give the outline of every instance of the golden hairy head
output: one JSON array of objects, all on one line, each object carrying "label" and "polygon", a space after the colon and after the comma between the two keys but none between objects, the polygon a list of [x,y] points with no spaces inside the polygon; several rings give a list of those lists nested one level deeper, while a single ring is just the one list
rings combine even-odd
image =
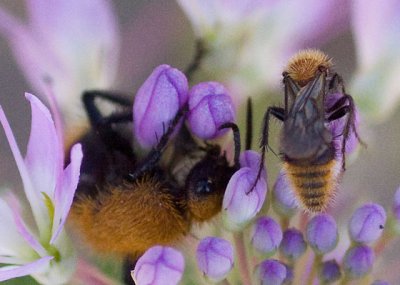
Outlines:
[{"label": "golden hairy head", "polygon": [[314,76],[319,67],[324,67],[328,70],[332,65],[331,60],[326,54],[319,50],[315,49],[307,49],[298,52],[290,59],[288,64],[285,70],[291,78],[295,81],[301,86],[306,85]]}]

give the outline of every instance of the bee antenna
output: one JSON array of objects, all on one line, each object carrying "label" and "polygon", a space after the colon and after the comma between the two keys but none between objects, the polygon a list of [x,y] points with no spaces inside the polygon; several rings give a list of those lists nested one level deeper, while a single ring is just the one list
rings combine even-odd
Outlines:
[{"label": "bee antenna", "polygon": [[227,123],[225,123],[218,128],[221,129],[219,130],[228,128],[232,129],[234,138],[235,151],[234,160],[234,167],[238,169],[240,168],[240,164],[239,160],[241,148],[240,137],[240,132],[238,127],[235,123],[229,122]]}]

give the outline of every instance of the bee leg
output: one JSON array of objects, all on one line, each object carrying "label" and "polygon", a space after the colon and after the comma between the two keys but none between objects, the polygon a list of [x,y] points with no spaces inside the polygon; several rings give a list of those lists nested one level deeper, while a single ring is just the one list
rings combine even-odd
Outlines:
[{"label": "bee leg", "polygon": [[343,132],[342,145],[342,169],[345,170],[345,149],[346,143],[349,138],[350,134],[350,130],[352,130],[360,144],[365,145],[365,144],[360,138],[356,129],[355,122],[355,105],[353,99],[350,95],[346,94],[338,100],[332,107],[327,110],[328,113],[332,113],[327,118],[328,122],[330,122],[341,118],[348,114],[348,118],[347,118]]},{"label": "bee leg", "polygon": [[265,154],[267,150],[267,148],[269,148],[268,142],[269,128],[269,122],[271,118],[271,114],[272,115],[276,118],[281,121],[285,121],[285,110],[280,107],[276,107],[272,106],[274,107],[269,107],[264,115],[263,121],[262,134],[260,143],[261,153],[261,157],[259,167],[256,178],[253,184],[248,193],[249,193],[253,190],[261,176],[262,170],[264,167]]},{"label": "bee leg", "polygon": [[240,132],[238,127],[236,124],[229,122],[227,123],[225,123],[219,127],[220,131],[222,129],[228,128],[232,129],[234,138],[235,151],[234,160],[234,168],[239,170],[240,166],[239,160],[241,147],[240,140]]},{"label": "bee leg", "polygon": [[136,264],[138,258],[126,257],[123,263],[122,271],[123,276],[123,280],[124,284],[129,285],[135,285],[135,283],[132,277],[131,272],[134,268]]},{"label": "bee leg", "polygon": [[188,109],[187,105],[184,105],[178,112],[175,116],[173,120],[170,121],[168,128],[163,134],[158,143],[147,155],[143,160],[143,162],[134,172],[129,174],[129,180],[134,181],[139,177],[156,167],[168,143],[170,137],[178,124],[182,118],[186,116]]},{"label": "bee leg", "polygon": [[253,109],[252,105],[252,101],[251,98],[248,98],[247,104],[246,119],[246,136],[245,149],[247,150],[251,149],[253,134],[253,113],[252,109]]},{"label": "bee leg", "polygon": [[112,123],[132,121],[131,111],[124,113],[120,116],[116,115],[111,115],[108,119],[103,116],[98,108],[95,103],[96,98],[100,98],[107,101],[111,102],[124,107],[132,107],[132,102],[120,94],[116,94],[102,91],[98,90],[91,90],[89,91],[85,91],[82,96],[82,100],[89,118],[91,125],[94,126],[104,125]]}]

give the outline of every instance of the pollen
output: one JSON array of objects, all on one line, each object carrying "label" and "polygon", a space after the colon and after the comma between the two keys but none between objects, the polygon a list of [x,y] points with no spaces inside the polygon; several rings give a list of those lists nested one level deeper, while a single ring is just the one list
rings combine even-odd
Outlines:
[{"label": "pollen", "polygon": [[327,55],[321,51],[316,49],[308,49],[300,51],[296,54],[290,59],[286,69],[286,71],[293,80],[297,82],[300,86],[304,86],[314,77],[317,70],[320,67],[330,68],[332,65],[331,59]]}]

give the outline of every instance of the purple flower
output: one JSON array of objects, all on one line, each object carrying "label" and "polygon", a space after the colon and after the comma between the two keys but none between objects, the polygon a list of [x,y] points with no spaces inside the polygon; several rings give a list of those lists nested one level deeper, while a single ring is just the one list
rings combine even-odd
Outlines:
[{"label": "purple flower", "polygon": [[400,48],[400,29],[398,28],[400,24],[400,2],[396,0],[385,1],[381,3],[373,1],[366,2],[361,0],[357,0],[352,2],[352,20],[358,66],[350,89],[352,94],[357,94],[363,113],[367,113],[370,117],[381,120],[387,118],[393,113],[400,102],[400,83],[397,76],[400,72],[400,55],[398,51]]},{"label": "purple flower", "polygon": [[110,88],[115,79],[118,64],[120,40],[115,18],[109,1],[102,0],[96,1],[89,0],[75,1],[50,2],[43,0],[26,0],[28,19],[27,23],[18,19],[0,7],[0,34],[7,39],[15,58],[27,80],[39,94],[47,94],[49,88],[46,79],[50,79],[52,83],[52,88],[63,113],[69,117],[65,120],[71,125],[81,120],[84,114],[77,116],[77,112],[83,112],[75,106],[81,106],[81,95],[84,90],[96,88],[101,89]]},{"label": "purple flower", "polygon": [[233,267],[234,258],[232,245],[227,241],[221,238],[213,237],[208,237],[201,240],[198,246],[196,253],[196,258],[198,266],[203,273],[214,282],[218,282],[224,279]]},{"label": "purple flower", "polygon": [[224,218],[227,228],[233,230],[237,230],[242,228],[260,211],[265,199],[267,191],[267,183],[262,177],[258,180],[253,190],[250,192],[251,188],[255,181],[257,174],[257,170],[247,167],[243,167],[233,174],[227,186],[223,200]]},{"label": "purple flower", "polygon": [[26,94],[26,98],[31,102],[32,116],[31,130],[25,160],[22,156],[3,110],[0,105],[0,121],[3,127],[22,179],[25,195],[30,205],[23,208],[32,211],[29,215],[33,218],[35,227],[31,228],[22,216],[22,207],[15,198],[11,197],[8,201],[0,200],[0,231],[4,233],[0,239],[0,245],[3,249],[0,253],[0,262],[9,265],[1,268],[0,273],[0,281],[26,275],[31,275],[41,283],[54,284],[59,284],[67,282],[74,270],[73,262],[75,258],[74,252],[65,235],[63,228],[72,202],[79,178],[82,153],[80,144],[73,146],[71,153],[71,163],[64,169],[64,151],[49,111],[36,97],[30,94]]},{"label": "purple flower", "polygon": [[219,128],[222,124],[235,121],[235,110],[230,96],[224,86],[217,82],[202,82],[192,87],[189,93],[189,108],[188,123],[192,132],[201,139],[212,139],[225,133],[228,130],[219,130]]},{"label": "purple flower", "polygon": [[337,260],[330,260],[322,263],[322,265],[320,269],[319,276],[320,280],[325,284],[333,283],[338,280],[342,277],[342,273],[339,264],[335,261]]},{"label": "purple flower", "polygon": [[291,187],[290,183],[287,178],[284,170],[281,170],[275,183],[272,194],[273,200],[272,206],[277,213],[284,216],[291,216],[295,214],[298,208],[294,194]]},{"label": "purple flower", "polygon": [[251,236],[251,241],[255,249],[264,253],[273,254],[278,248],[282,239],[283,234],[279,224],[275,222],[276,221],[269,217],[259,217],[253,226]]},{"label": "purple flower", "polygon": [[292,229],[287,229],[283,234],[283,238],[281,243],[280,246],[280,250],[284,256],[290,259],[294,260],[298,258],[306,251],[307,247],[307,245],[305,241],[302,233],[298,230],[294,228],[290,228]]},{"label": "purple flower", "polygon": [[164,285],[167,279],[169,284],[173,285],[178,284],[182,277],[185,263],[183,255],[178,251],[170,247],[154,246],[146,251],[139,259],[136,264],[134,269],[131,274],[137,285]]},{"label": "purple flower", "polygon": [[287,274],[287,270],[285,265],[279,261],[274,259],[268,259],[257,265],[255,272],[256,277],[256,279],[261,281],[261,284],[270,285],[278,285],[283,284]]},{"label": "purple flower", "polygon": [[188,94],[188,83],[185,75],[177,69],[173,68],[165,64],[156,67],[139,89],[136,95],[133,108],[134,119],[134,131],[135,137],[143,147],[148,148],[157,145],[157,140],[162,136],[164,131],[168,128],[170,121],[173,120],[179,109],[187,102]]},{"label": "purple flower", "polygon": [[[251,150],[246,150],[240,154],[240,166],[243,167],[249,167],[253,169],[254,170],[258,171],[260,163],[261,156],[258,152]],[[267,180],[267,174],[265,169],[263,169],[263,171],[261,173],[262,177],[266,180]]]},{"label": "purple flower", "polygon": [[376,280],[372,283],[370,284],[372,285],[391,285],[387,282],[382,280]]},{"label": "purple flower", "polygon": [[386,215],[385,211],[383,207],[377,204],[373,203],[369,203],[364,205],[356,210],[352,216],[349,225],[349,229],[350,235],[353,240],[357,242],[365,243],[369,243],[374,241],[378,239],[381,235],[383,231],[386,221]]},{"label": "purple flower", "polygon": [[320,214],[313,217],[309,222],[307,226],[306,233],[306,238],[309,244],[317,254],[323,254],[327,253],[331,251],[336,247],[338,240],[338,232],[336,223],[333,217],[326,214]]},{"label": "purple flower", "polygon": [[400,221],[400,186],[395,193],[394,197],[393,208],[393,213],[395,218],[399,221]]},{"label": "purple flower", "polygon": [[[348,115],[333,121],[329,123],[329,128],[331,132],[334,139],[334,143],[337,150],[341,150],[343,141],[343,135],[344,129],[348,119]],[[350,154],[354,152],[359,144],[359,142],[356,136],[356,131],[358,134],[358,129],[360,121],[360,117],[357,106],[355,106],[354,118],[355,126],[355,131],[351,127],[349,136],[346,141],[345,150],[345,154]],[[327,96],[325,104],[325,107],[328,108],[332,107],[343,95],[342,93],[332,93]],[[340,154],[342,152],[337,152]]]},{"label": "purple flower", "polygon": [[371,271],[373,265],[374,259],[374,255],[373,250],[369,247],[365,245],[359,245],[349,249],[346,253],[343,264],[346,274],[353,278],[358,278],[362,277]]}]

